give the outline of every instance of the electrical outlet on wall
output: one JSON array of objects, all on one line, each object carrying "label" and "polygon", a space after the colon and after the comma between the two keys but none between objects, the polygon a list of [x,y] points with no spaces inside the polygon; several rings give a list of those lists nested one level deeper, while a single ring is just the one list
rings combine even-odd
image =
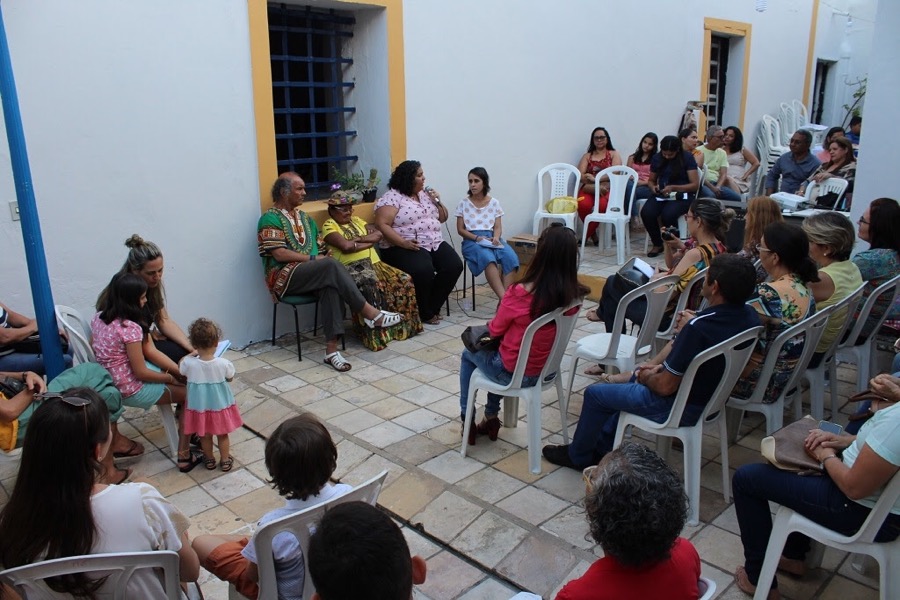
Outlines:
[{"label": "electrical outlet on wall", "polygon": [[11,201],[9,204],[10,207],[11,217],[13,221],[17,221],[21,219],[20,218],[18,203],[17,201]]}]

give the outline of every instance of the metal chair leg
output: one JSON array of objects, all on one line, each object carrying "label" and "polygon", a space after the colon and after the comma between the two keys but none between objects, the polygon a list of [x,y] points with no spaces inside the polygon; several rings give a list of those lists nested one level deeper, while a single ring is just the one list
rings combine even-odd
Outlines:
[{"label": "metal chair leg", "polygon": [[298,355],[298,361],[302,361],[301,345],[301,341],[299,327],[299,319],[297,307],[296,305],[292,305],[294,314],[295,326],[295,331],[297,343]]}]

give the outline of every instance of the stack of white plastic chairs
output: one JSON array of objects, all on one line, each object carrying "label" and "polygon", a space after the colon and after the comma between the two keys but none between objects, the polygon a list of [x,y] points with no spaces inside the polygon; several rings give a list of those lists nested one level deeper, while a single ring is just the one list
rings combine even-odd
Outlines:
[{"label": "stack of white plastic chairs", "polygon": [[756,143],[756,147],[760,160],[761,166],[757,173],[757,184],[754,189],[758,194],[763,191],[766,174],[780,156],[789,151],[788,143],[790,138],[796,130],[809,122],[807,108],[798,100],[794,100],[790,103],[781,103],[778,118],[771,115],[763,115]]}]

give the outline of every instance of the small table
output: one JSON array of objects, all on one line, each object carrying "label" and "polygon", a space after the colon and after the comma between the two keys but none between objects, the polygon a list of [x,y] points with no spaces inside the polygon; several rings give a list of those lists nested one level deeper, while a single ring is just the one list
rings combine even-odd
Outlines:
[{"label": "small table", "polygon": [[783,217],[787,223],[799,224],[806,218],[814,215],[826,212],[836,212],[839,214],[843,215],[849,219],[851,213],[849,212],[826,210],[828,209],[822,209],[808,208],[808,209],[792,212],[783,212]]}]

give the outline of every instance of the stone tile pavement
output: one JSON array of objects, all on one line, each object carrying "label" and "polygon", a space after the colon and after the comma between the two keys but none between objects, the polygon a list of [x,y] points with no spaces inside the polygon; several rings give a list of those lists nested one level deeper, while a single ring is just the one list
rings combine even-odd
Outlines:
[{"label": "stone tile pavement", "polygon": [[[487,321],[497,301],[485,284],[478,287],[478,311],[471,310],[471,298],[451,297],[451,315],[410,340],[394,342],[383,352],[371,353],[349,336],[346,353],[354,368],[340,375],[322,363],[323,340],[304,338],[304,359],[298,362],[292,335],[280,339],[275,347],[266,342],[226,354],[238,370],[233,387],[247,427],[230,436],[236,468],[228,474],[199,468],[185,475],[175,470],[156,411],[127,411],[120,431],[145,443],[147,454],[121,464],[135,468],[133,479],[151,482],[192,519],[191,536],[206,533],[250,532],[258,517],[283,502],[266,483],[262,440],[286,417],[307,410],[325,421],[339,447],[337,478],[354,486],[385,469],[390,471],[378,503],[401,523],[412,552],[428,559],[429,580],[414,591],[416,600],[504,599],[523,589],[551,599],[565,582],[581,575],[602,552],[589,537],[582,504],[584,486],[579,473],[543,462],[540,476],[527,470],[525,406],[520,404],[520,426],[503,428],[496,443],[481,437],[465,459],[460,457],[459,380],[460,334],[465,326]],[[707,433],[704,440],[700,527],[687,527],[683,534],[695,544],[703,561],[703,574],[717,582],[719,599],[747,598],[732,582],[732,572],[743,558],[733,506],[724,502],[721,493],[721,466],[716,435]],[[780,587],[785,598],[878,598],[877,590],[851,568],[846,555],[828,549],[823,567],[802,580],[780,577]],[[728,450],[731,468],[760,460],[758,449],[765,428],[761,418],[750,416],[744,420],[741,439]],[[615,249],[587,248],[581,272],[604,276],[615,272]],[[548,391],[541,414],[543,442],[560,443],[561,424],[555,395]],[[593,379],[578,375],[565,424],[573,431],[581,405],[581,392]],[[227,586],[204,571],[200,580],[206,599],[227,598]],[[0,471],[0,502],[4,502],[14,482],[14,471]],[[853,368],[840,368],[840,395],[852,394]],[[597,325],[581,319],[573,339],[599,331]],[[634,235],[631,250],[641,256],[644,236]],[[669,462],[681,473],[681,453],[670,452]],[[634,439],[651,444],[654,438],[635,433]]]}]

